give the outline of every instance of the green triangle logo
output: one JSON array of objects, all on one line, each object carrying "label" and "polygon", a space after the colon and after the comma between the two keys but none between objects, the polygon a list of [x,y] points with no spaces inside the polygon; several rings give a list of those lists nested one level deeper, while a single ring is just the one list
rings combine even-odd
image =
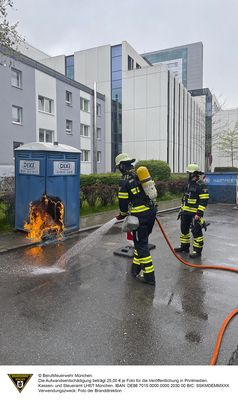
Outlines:
[{"label": "green triangle logo", "polygon": [[32,376],[32,374],[8,374],[9,377],[19,392],[21,393],[23,389],[24,389],[26,385],[29,381]]}]

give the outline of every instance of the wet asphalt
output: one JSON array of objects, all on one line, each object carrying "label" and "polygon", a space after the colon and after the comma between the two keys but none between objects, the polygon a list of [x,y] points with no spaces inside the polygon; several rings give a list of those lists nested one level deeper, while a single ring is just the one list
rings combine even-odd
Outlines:
[{"label": "wet asphalt", "polygon": [[[156,222],[149,242],[157,246],[151,253],[155,268],[156,288],[140,283],[130,276],[130,259],[113,255],[114,251],[127,244],[125,234],[121,232],[120,225],[116,225],[106,234],[97,238],[94,233],[93,239],[80,253],[80,242],[78,246],[78,253],[63,267],[56,267],[56,261],[71,247],[89,234],[84,233],[72,239],[47,246],[24,249],[0,255],[0,365],[208,365],[220,326],[230,311],[238,306],[238,273],[187,267],[175,259],[164,240]],[[205,235],[205,243],[204,252],[200,263],[211,265],[225,265],[238,268],[238,210],[234,210],[232,205],[209,205],[205,219],[211,223]],[[238,316],[235,316],[226,331],[222,344],[217,364],[221,365],[238,364],[237,352],[238,338]],[[174,246],[179,244],[179,223],[176,212],[168,214],[162,214],[159,218]]]}]

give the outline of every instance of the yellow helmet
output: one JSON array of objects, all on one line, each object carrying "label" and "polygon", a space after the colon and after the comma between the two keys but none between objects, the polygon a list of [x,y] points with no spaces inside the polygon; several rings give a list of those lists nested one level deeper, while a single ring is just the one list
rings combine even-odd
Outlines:
[{"label": "yellow helmet", "polygon": [[122,153],[118,155],[117,156],[115,159],[115,165],[118,166],[120,166],[118,165],[122,162],[131,162],[131,163],[135,162],[135,159],[129,157],[127,153]]},{"label": "yellow helmet", "polygon": [[189,164],[186,169],[187,172],[189,173],[200,172],[198,164],[194,163],[190,164]]}]

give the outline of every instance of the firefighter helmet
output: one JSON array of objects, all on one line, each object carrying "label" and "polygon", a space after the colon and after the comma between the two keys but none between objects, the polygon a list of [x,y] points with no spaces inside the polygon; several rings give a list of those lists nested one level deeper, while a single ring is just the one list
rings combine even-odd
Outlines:
[{"label": "firefighter helmet", "polygon": [[199,167],[198,164],[194,163],[190,164],[189,164],[186,169],[187,172],[190,173],[198,172],[200,173]]},{"label": "firefighter helmet", "polygon": [[127,153],[122,153],[118,155],[117,156],[115,159],[115,165],[118,166],[120,166],[118,165],[122,162],[131,162],[131,163],[135,162],[135,159],[134,158],[130,158]]}]

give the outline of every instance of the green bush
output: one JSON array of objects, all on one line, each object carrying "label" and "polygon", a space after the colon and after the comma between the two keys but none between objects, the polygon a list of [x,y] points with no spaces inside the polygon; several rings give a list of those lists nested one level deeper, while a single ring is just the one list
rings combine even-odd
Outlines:
[{"label": "green bush", "polygon": [[102,183],[108,185],[118,185],[119,180],[121,176],[120,174],[116,173],[108,173],[100,174],[102,173],[98,174],[91,174],[85,175],[87,174],[81,174],[80,177],[80,183],[81,187],[93,185],[98,183]]},{"label": "green bush", "polygon": [[180,178],[169,180],[167,183],[167,190],[172,194],[179,194],[183,193],[188,181],[186,177],[182,178]]},{"label": "green bush", "polygon": [[93,185],[84,186],[82,187],[80,193],[80,205],[82,206],[84,201],[86,201],[88,205],[92,208],[94,208],[98,203],[102,206],[112,205],[114,202],[117,196],[118,190],[118,185],[109,185],[101,183],[91,184]]},{"label": "green bush", "polygon": [[173,180],[179,180],[177,179],[186,180],[184,179],[188,180],[188,174],[186,173],[171,173],[171,175],[170,179]]},{"label": "green bush", "polygon": [[214,170],[214,172],[238,172],[238,168],[236,167],[215,167]]},{"label": "green bush", "polygon": [[1,197],[0,204],[0,231],[7,231],[11,229],[14,225],[15,217],[15,198],[14,193],[10,193],[12,194],[5,194],[5,195]]},{"label": "green bush", "polygon": [[136,169],[141,166],[146,166],[149,171],[154,181],[165,181],[169,179],[171,174],[171,170],[169,166],[166,162],[159,160],[140,160],[135,164]]},{"label": "green bush", "polygon": [[167,183],[163,181],[156,181],[155,184],[156,189],[158,194],[158,198],[160,198],[165,195],[165,194],[167,191]]},{"label": "green bush", "polygon": [[102,206],[112,205],[114,202],[117,196],[118,192],[118,185],[108,185],[101,183],[99,183],[98,186],[98,197]]}]

